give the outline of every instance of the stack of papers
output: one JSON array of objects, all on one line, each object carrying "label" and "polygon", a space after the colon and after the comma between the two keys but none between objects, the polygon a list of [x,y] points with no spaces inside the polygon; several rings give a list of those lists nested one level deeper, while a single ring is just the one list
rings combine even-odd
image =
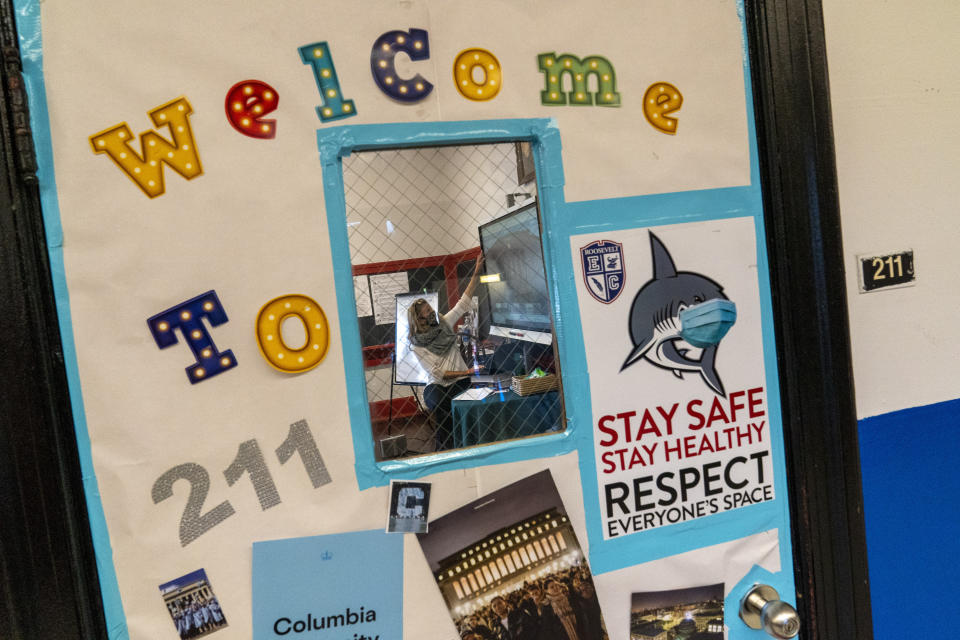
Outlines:
[{"label": "stack of papers", "polygon": [[468,400],[475,401],[482,400],[493,392],[493,390],[489,388],[471,388],[454,398],[454,400]]}]

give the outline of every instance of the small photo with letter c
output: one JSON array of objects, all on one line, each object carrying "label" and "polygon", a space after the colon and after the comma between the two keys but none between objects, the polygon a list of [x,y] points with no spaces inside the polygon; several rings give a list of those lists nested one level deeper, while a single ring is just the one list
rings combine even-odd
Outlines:
[{"label": "small photo with letter c", "polygon": [[391,481],[390,490],[390,502],[386,532],[391,533],[426,533],[428,529],[428,513],[431,485],[430,483],[399,481]]}]

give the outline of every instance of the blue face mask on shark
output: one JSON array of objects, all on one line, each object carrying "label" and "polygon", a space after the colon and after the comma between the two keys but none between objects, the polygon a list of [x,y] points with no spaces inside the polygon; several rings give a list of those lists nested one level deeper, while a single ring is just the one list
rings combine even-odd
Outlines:
[{"label": "blue face mask on shark", "polygon": [[699,348],[705,348],[719,343],[736,321],[736,305],[731,301],[724,299],[712,299],[698,305],[684,309],[679,314],[681,326],[680,335],[683,340],[692,345]]}]

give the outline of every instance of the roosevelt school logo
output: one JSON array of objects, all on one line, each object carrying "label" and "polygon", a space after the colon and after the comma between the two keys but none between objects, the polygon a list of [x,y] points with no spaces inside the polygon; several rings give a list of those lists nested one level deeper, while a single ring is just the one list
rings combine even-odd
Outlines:
[{"label": "roosevelt school logo", "polygon": [[640,288],[632,303],[629,316],[629,333],[634,346],[621,367],[621,371],[643,359],[655,366],[672,372],[675,377],[682,379],[685,372],[698,374],[706,385],[715,393],[725,397],[724,387],[716,369],[716,354],[719,343],[736,320],[736,307],[723,292],[721,285],[706,276],[694,272],[677,270],[672,257],[663,243],[652,233],[648,231],[651,245],[653,277]]},{"label": "roosevelt school logo", "polygon": [[607,304],[612,303],[622,293],[624,282],[624,273],[622,244],[607,240],[599,240],[580,248],[583,270],[583,275],[586,287],[592,297],[601,302]]}]

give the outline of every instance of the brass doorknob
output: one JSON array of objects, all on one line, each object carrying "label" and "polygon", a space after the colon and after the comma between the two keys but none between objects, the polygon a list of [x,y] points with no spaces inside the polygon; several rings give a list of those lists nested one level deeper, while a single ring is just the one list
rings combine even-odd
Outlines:
[{"label": "brass doorknob", "polygon": [[787,640],[796,636],[800,629],[800,621],[796,610],[789,604],[781,600],[777,591],[771,585],[753,585],[741,601],[739,614],[742,620],[752,629],[762,629],[775,638]]}]

